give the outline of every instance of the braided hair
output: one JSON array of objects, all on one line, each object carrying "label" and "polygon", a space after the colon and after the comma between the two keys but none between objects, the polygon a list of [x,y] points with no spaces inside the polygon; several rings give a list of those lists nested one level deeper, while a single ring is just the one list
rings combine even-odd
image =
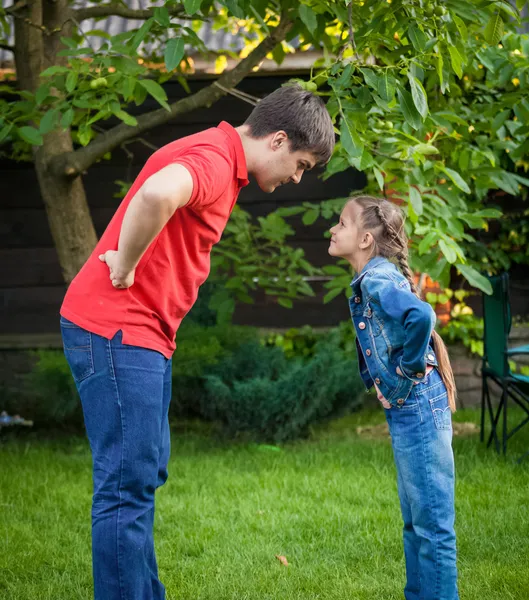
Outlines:
[{"label": "braided hair", "polygon": [[[357,204],[361,210],[361,224],[364,230],[370,232],[373,237],[373,256],[380,256],[390,259],[395,259],[401,272],[408,281],[412,292],[421,299],[420,293],[415,284],[413,274],[408,262],[408,240],[405,228],[405,217],[403,211],[397,206],[387,200],[364,195],[352,197],[349,201]],[[435,329],[432,333],[432,338],[439,365],[438,369],[447,389],[450,408],[455,412],[456,388],[455,381],[448,354],[445,344]]]}]

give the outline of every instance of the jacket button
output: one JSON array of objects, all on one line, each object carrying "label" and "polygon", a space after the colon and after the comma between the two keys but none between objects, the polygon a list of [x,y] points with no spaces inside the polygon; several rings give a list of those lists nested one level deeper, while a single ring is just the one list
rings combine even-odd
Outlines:
[{"label": "jacket button", "polygon": [[418,378],[422,378],[424,377],[424,373],[420,372],[418,373],[416,373],[416,377]]},{"label": "jacket button", "polygon": [[371,350],[369,349],[366,350],[366,355],[369,356],[371,356]]},{"label": "jacket button", "polygon": [[382,381],[378,378],[375,378],[375,382],[378,386],[381,382]]},{"label": "jacket button", "polygon": [[404,399],[401,398],[397,400],[397,404],[402,405],[404,403]]},{"label": "jacket button", "polygon": [[430,352],[427,356],[427,358],[429,361],[433,361],[435,360],[435,356],[431,353]]},{"label": "jacket button", "polygon": [[358,304],[361,302],[361,298],[359,296],[355,296],[354,298],[354,302]]},{"label": "jacket button", "polygon": [[364,330],[366,326],[365,322],[360,322],[359,324],[359,328],[362,330]]}]

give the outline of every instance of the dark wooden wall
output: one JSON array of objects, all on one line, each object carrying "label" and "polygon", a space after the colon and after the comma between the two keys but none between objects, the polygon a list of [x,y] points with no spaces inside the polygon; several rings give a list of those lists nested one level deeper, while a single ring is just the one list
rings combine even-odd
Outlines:
[{"label": "dark wooden wall", "polygon": [[[0,333],[8,335],[54,333],[58,331],[58,312],[65,289],[34,172],[31,165],[4,160],[0,162]],[[127,180],[135,177],[153,150],[136,141],[114,152],[111,160],[102,162],[90,168],[83,179],[97,234],[101,234],[121,200],[113,196],[118,190],[114,180]],[[323,182],[316,173],[306,173],[298,186],[290,184],[269,195],[262,192],[254,183],[242,190],[239,203],[254,216],[264,215],[278,207],[291,205],[306,201],[318,202],[324,199],[342,197],[364,186],[364,176],[352,169]],[[319,282],[315,287],[318,296],[298,302],[293,310],[283,309],[267,296],[258,293],[255,304],[237,307],[236,322],[271,327],[299,326],[307,323],[315,326],[332,325],[348,317],[348,306],[343,296],[328,305],[322,305],[323,289]],[[173,140],[199,131],[225,120],[236,126],[244,121],[252,106],[228,96],[209,108],[195,111],[144,135],[146,142],[159,147]],[[327,252],[328,241],[322,236],[329,223],[321,222],[307,228],[298,220],[292,219],[298,234],[292,240],[292,244],[305,250],[308,260],[319,265],[329,263]],[[288,77],[254,76],[245,80],[239,89],[261,98],[284,83]],[[186,95],[178,83],[169,83],[165,85],[170,101]],[[193,91],[209,83],[206,79],[190,82]],[[144,106],[143,110],[157,107],[153,102]]]}]

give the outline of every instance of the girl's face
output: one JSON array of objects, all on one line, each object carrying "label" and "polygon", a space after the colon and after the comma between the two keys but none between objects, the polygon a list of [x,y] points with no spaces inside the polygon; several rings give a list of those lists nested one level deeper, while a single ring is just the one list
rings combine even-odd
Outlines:
[{"label": "girl's face", "polygon": [[334,226],[330,229],[331,235],[331,239],[328,251],[331,256],[343,258],[352,261],[360,250],[361,227],[360,207],[353,201],[346,204],[340,216],[339,223]]}]

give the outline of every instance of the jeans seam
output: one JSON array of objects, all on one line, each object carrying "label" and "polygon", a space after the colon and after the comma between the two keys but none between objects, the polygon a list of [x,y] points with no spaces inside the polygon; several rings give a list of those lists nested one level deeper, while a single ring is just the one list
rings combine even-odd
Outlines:
[{"label": "jeans seam", "polygon": [[421,428],[421,438],[423,449],[423,454],[427,475],[427,488],[428,490],[427,495],[428,513],[430,517],[432,533],[434,537],[434,555],[436,579],[435,584],[435,598],[438,598],[440,585],[439,561],[438,556],[438,541],[431,501],[431,479],[432,481],[431,467],[426,450],[427,446],[425,442],[425,436],[422,426]]},{"label": "jeans seam", "polygon": [[117,513],[116,526],[116,548],[118,568],[118,576],[120,591],[120,595],[123,599],[123,587],[122,566],[121,545],[119,536],[120,528],[120,521],[122,502],[122,485],[123,467],[124,445],[124,430],[122,408],[119,391],[119,387],[117,381],[112,353],[111,341],[107,339],[107,348],[111,377],[114,383],[116,392],[116,397],[119,409],[121,428],[122,441],[121,445],[120,468],[119,474],[118,493],[119,500]]}]

